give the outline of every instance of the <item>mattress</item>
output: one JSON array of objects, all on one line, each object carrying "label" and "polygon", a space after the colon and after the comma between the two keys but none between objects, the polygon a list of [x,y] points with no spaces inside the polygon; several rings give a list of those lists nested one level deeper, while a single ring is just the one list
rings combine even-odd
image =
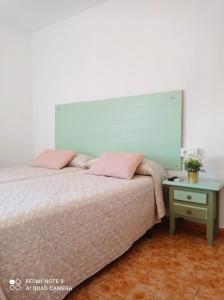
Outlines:
[{"label": "mattress", "polygon": [[22,170],[18,168],[9,172],[5,171],[5,176],[1,175],[0,194],[0,284],[7,300],[63,299],[70,290],[84,280],[92,275],[128,250],[132,244],[157,222],[164,213],[164,207],[162,197],[156,197],[155,184],[155,178],[148,176],[136,176],[131,180],[127,180],[86,174],[86,171],[76,168],[66,168],[60,171],[44,170],[24,166]]}]

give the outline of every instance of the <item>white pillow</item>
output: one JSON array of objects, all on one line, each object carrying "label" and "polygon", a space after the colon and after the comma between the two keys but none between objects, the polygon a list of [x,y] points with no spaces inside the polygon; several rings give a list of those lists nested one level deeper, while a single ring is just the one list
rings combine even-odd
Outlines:
[{"label": "white pillow", "polygon": [[72,159],[72,160],[69,165],[71,167],[87,168],[86,164],[90,161],[95,159],[94,158],[94,157],[90,155],[79,153]]},{"label": "white pillow", "polygon": [[86,162],[84,167],[89,169],[97,159],[98,158],[93,158],[95,159],[92,159]]},{"label": "white pillow", "polygon": [[136,170],[135,174],[148,176],[152,176],[160,182],[163,180],[168,178],[168,174],[166,170],[163,166],[156,162],[151,160],[146,159],[145,158],[141,164],[140,164]]}]

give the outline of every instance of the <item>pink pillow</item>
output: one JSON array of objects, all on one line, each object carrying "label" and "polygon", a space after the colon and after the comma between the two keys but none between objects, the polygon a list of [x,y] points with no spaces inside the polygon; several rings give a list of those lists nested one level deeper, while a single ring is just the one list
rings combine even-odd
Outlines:
[{"label": "pink pillow", "polygon": [[31,164],[31,166],[38,167],[53,169],[60,169],[64,167],[74,158],[75,154],[75,152],[70,150],[62,150],[56,149],[58,150],[49,149],[44,151],[35,158]]},{"label": "pink pillow", "polygon": [[130,153],[104,153],[104,154],[94,161],[94,162],[90,168],[87,173],[89,174],[96,175],[101,175],[122,178],[127,179],[131,179],[140,163],[144,160],[144,155],[140,154]]}]

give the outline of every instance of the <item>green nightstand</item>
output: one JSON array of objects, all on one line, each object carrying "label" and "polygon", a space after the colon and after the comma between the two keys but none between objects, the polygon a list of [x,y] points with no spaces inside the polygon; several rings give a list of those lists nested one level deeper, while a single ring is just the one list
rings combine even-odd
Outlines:
[{"label": "green nightstand", "polygon": [[163,185],[167,185],[169,188],[169,202],[170,234],[173,235],[175,230],[175,218],[181,217],[190,221],[198,222],[203,223],[207,225],[207,236],[208,244],[211,245],[213,244],[214,235],[218,235],[219,225],[219,210],[218,193],[224,185],[224,182],[215,180],[200,179],[198,183],[194,184],[191,184],[186,180],[182,182],[178,182],[165,180],[163,181]]}]

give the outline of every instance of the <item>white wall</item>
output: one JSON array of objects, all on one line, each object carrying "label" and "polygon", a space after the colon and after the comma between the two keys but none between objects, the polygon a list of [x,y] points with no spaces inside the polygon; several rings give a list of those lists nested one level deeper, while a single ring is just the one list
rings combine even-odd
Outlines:
[{"label": "white wall", "polygon": [[31,96],[31,57],[30,36],[26,33],[21,31],[6,23],[0,22],[0,167],[3,167],[26,163],[31,159],[33,150],[32,143],[32,119]]},{"label": "white wall", "polygon": [[[148,93],[156,91],[163,91],[182,88],[184,92],[184,133],[183,138],[184,146],[189,147],[195,146],[203,149],[205,156],[205,165],[208,177],[224,179],[224,66],[224,20],[223,16],[224,4],[223,0],[137,0],[111,0],[99,6],[42,30],[33,34],[32,43],[32,58],[34,137],[34,148],[36,153],[47,147],[54,147],[54,105],[69,102]],[[224,227],[224,193],[222,193],[220,226]]]}]

